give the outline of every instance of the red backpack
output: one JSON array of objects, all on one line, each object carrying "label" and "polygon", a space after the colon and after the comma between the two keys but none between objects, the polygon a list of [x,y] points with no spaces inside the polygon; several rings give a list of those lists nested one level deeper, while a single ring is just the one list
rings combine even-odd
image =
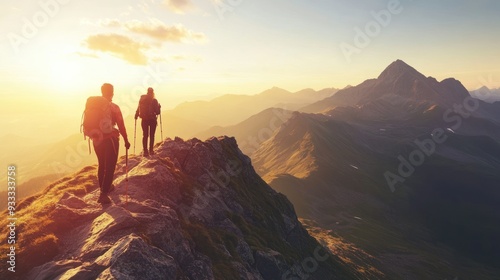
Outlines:
[{"label": "red backpack", "polygon": [[84,135],[84,138],[88,137],[94,141],[98,141],[102,140],[104,134],[110,134],[113,130],[113,124],[111,108],[111,102],[107,99],[101,96],[93,96],[88,98],[86,103],[85,110],[82,117],[81,131]]}]

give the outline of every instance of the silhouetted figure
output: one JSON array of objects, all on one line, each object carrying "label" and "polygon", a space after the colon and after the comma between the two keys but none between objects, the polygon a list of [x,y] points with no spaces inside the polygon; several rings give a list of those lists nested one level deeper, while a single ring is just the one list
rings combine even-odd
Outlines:
[{"label": "silhouetted figure", "polygon": [[[153,88],[149,87],[146,95],[142,95],[140,99],[138,107],[135,116],[135,120],[139,117],[142,119],[141,124],[143,135],[142,141],[143,147],[143,156],[155,155],[153,150],[155,133],[157,125],[157,115],[159,115],[162,108],[155,97]],[[148,147],[148,137],[149,139],[149,150]]]},{"label": "silhouetted figure", "polygon": [[90,137],[93,141],[94,149],[98,159],[98,178],[100,189],[100,196],[97,202],[104,203],[111,203],[108,194],[113,191],[112,184],[118,156],[119,148],[119,135],[121,134],[125,142],[125,148],[129,150],[130,146],[122,114],[119,106],[113,103],[114,89],[110,83],[104,83],[101,88],[102,97],[90,97],[87,101],[86,107],[84,115],[83,128],[85,135]]}]

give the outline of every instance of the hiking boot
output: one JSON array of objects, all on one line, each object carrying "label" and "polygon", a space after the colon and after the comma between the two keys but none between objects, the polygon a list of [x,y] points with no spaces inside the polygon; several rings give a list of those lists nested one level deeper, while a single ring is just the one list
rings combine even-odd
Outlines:
[{"label": "hiking boot", "polygon": [[110,204],[111,202],[110,198],[106,195],[104,194],[102,194],[99,196],[98,203],[105,204]]},{"label": "hiking boot", "polygon": [[143,155],[144,157],[148,157],[149,156],[149,152],[146,150],[144,150]]}]

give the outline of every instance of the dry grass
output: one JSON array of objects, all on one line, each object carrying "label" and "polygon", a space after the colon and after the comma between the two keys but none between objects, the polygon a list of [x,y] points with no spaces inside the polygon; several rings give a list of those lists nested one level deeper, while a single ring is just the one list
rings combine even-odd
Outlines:
[{"label": "dry grass", "polygon": [[[40,193],[19,202],[15,215],[16,219],[16,235],[17,239],[15,244],[17,257],[19,261],[18,264],[24,267],[32,267],[43,263],[53,258],[58,252],[59,241],[57,236],[54,231],[54,222],[49,218],[51,213],[55,208],[57,204],[65,193],[69,193],[81,197],[97,188],[96,175],[95,166],[84,168],[73,176],[63,178],[51,184]],[[2,236],[9,235],[6,218],[0,221],[0,228]],[[6,252],[11,245],[4,241],[0,246],[1,252]],[[4,263],[7,255],[3,254],[0,258],[0,262]],[[8,211],[3,211],[2,216],[7,217]],[[2,266],[2,271],[7,266]]]},{"label": "dry grass", "polygon": [[364,279],[377,279],[385,277],[384,273],[371,264],[376,258],[363,250],[357,247],[353,244],[346,241],[340,237],[335,235],[332,231],[321,228],[317,226],[311,221],[303,219],[299,220],[305,227],[309,234],[318,240],[322,244],[323,244],[336,256],[358,276]]}]

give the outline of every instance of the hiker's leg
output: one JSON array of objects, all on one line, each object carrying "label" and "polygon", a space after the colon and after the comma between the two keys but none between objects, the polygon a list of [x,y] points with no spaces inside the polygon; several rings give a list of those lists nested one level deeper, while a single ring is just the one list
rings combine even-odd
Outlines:
[{"label": "hiker's leg", "polygon": [[98,174],[97,174],[99,185],[100,190],[102,191],[103,180],[105,172],[105,153],[106,149],[105,148],[104,141],[99,141],[97,142],[93,142],[94,150],[98,160]]},{"label": "hiker's leg", "polygon": [[118,157],[119,147],[119,141],[117,137],[112,137],[106,140],[107,147],[106,152],[106,166],[104,180],[102,189],[103,193],[107,194],[112,183],[113,182],[114,174]]},{"label": "hiker's leg", "polygon": [[143,133],[142,143],[143,145],[143,151],[147,152],[145,151],[149,150],[147,148],[148,132],[149,128],[148,129],[148,124],[147,120],[142,119],[141,124],[142,129]]},{"label": "hiker's leg", "polygon": [[157,127],[157,123],[155,119],[152,119],[150,125],[150,152],[153,151],[154,143],[156,127]]}]

